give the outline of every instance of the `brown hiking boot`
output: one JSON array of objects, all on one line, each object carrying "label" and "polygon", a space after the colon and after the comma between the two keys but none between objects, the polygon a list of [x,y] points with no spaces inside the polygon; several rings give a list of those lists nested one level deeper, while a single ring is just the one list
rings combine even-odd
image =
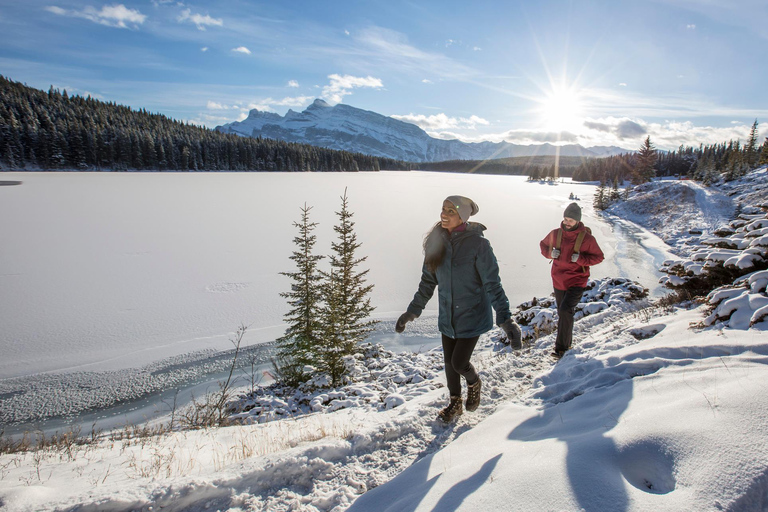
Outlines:
[{"label": "brown hiking boot", "polygon": [[451,396],[449,405],[438,413],[438,418],[444,422],[447,423],[451,422],[453,419],[461,415],[463,412],[461,396]]},{"label": "brown hiking boot", "polygon": [[474,411],[478,408],[480,401],[480,395],[481,391],[482,383],[478,376],[478,380],[473,384],[467,386],[468,390],[467,400],[465,406],[466,410],[470,412]]}]

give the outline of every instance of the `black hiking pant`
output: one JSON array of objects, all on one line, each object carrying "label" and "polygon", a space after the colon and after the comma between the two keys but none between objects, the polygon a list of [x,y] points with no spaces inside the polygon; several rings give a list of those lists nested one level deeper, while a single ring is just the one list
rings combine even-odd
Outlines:
[{"label": "black hiking pant", "polygon": [[564,352],[570,349],[572,344],[573,330],[575,307],[580,301],[584,291],[583,287],[572,287],[567,290],[554,289],[558,315],[557,337],[555,344],[555,352]]},{"label": "black hiking pant", "polygon": [[461,381],[460,377],[464,376],[468,384],[473,384],[477,381],[479,377],[474,367],[469,360],[480,336],[469,338],[451,338],[443,334],[442,337],[442,344],[444,352],[445,371],[448,389],[451,396],[461,396]]}]

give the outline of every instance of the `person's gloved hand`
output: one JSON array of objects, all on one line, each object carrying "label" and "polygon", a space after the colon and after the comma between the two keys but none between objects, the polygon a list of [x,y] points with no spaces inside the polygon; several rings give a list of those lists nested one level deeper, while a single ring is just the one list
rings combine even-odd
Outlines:
[{"label": "person's gloved hand", "polygon": [[553,248],[551,252],[551,255],[552,259],[556,259],[560,257],[561,252],[559,249]]},{"label": "person's gloved hand", "polygon": [[512,348],[518,350],[522,348],[522,332],[520,326],[515,322],[513,318],[509,318],[508,320],[499,325],[499,326],[506,334]]},{"label": "person's gloved hand", "polygon": [[404,312],[399,318],[396,323],[395,330],[398,333],[402,333],[405,329],[406,324],[411,321],[415,320],[417,318],[415,314],[408,312]]},{"label": "person's gloved hand", "polygon": [[571,262],[576,264],[579,257],[580,253],[573,253],[571,257]]}]

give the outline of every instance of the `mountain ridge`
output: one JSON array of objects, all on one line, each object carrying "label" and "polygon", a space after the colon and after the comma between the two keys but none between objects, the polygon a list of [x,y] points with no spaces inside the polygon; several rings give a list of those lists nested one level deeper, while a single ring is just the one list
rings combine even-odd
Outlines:
[{"label": "mountain ridge", "polygon": [[507,142],[464,142],[457,139],[446,140],[432,137],[417,125],[341,103],[332,106],[320,98],[316,100],[300,113],[289,109],[283,117],[275,113],[252,109],[246,119],[218,126],[214,129],[223,133],[231,133],[243,136],[269,138],[413,162],[436,162],[450,160],[483,160],[524,156],[549,155],[591,157],[603,157],[630,151],[616,146],[599,146],[587,148],[577,144],[558,146],[547,143],[536,145],[520,145]]}]

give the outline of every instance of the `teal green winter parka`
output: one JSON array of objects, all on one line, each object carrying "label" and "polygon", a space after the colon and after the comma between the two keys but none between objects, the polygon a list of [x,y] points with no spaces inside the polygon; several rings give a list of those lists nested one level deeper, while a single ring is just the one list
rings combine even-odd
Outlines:
[{"label": "teal green winter parka", "polygon": [[441,333],[452,338],[470,338],[484,333],[493,328],[493,319],[491,307],[496,310],[496,324],[499,325],[511,317],[508,299],[501,285],[498,264],[489,242],[483,235],[486,227],[478,223],[470,222],[465,231],[455,231],[449,234],[447,230],[442,229],[441,237],[445,250],[444,258],[434,273],[424,265],[419,287],[406,311],[419,317],[438,286],[439,313],[438,326]]}]

